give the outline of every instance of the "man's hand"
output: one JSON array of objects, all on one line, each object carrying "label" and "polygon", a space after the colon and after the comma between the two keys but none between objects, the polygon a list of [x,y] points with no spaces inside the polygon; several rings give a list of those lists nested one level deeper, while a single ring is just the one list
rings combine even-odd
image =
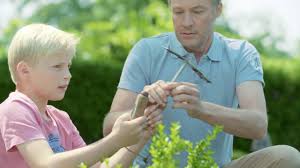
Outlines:
[{"label": "man's hand", "polygon": [[173,98],[174,104],[173,103],[173,108],[181,108],[186,110],[191,117],[196,118],[200,113],[204,111],[201,104],[200,97],[200,93],[198,88],[197,85],[191,83],[183,82],[176,82],[172,83],[169,83],[167,88],[165,89],[169,89],[171,90],[170,94]]},{"label": "man's hand", "polygon": [[161,80],[158,81],[150,85],[148,85],[144,87],[144,91],[148,92],[149,94],[149,102],[152,104],[156,104],[154,103],[161,105],[159,106],[165,107],[167,102],[167,99],[170,93],[169,90],[166,89],[167,85],[167,83]]}]

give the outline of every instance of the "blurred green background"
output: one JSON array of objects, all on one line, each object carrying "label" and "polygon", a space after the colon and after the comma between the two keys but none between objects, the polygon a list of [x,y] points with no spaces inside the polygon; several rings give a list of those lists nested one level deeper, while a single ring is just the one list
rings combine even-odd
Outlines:
[{"label": "blurred green background", "polygon": [[[155,35],[163,32],[172,31],[172,25],[169,10],[165,0],[132,0],[128,1],[118,0],[97,0],[91,1],[69,0],[52,3],[47,3],[38,7],[31,16],[25,19],[15,19],[10,21],[8,26],[6,26],[0,38],[0,101],[4,100],[10,92],[14,90],[14,86],[10,79],[6,58],[7,48],[12,37],[16,30],[24,25],[35,22],[47,23],[58,27],[66,31],[72,32],[78,35],[81,39],[76,56],[71,71],[73,76],[71,84],[64,99],[59,102],[49,102],[59,108],[67,111],[83,137],[88,144],[102,137],[102,126],[103,118],[109,110],[120,76],[123,64],[132,46],[141,38]],[[269,118],[269,131],[273,144],[288,144],[300,150],[300,140],[298,130],[300,130],[300,73],[300,69],[299,56],[289,54],[277,48],[276,45],[278,39],[272,39],[268,46],[262,42],[269,37],[269,33],[265,33],[246,39],[256,46],[261,55],[264,68],[265,78],[265,92],[267,103]],[[239,33],[229,26],[228,21],[223,17],[218,20],[216,27],[216,31],[221,33],[226,36],[234,38],[243,38]],[[234,142],[235,149],[244,152],[249,152],[251,140],[236,138]],[[23,0],[18,7],[21,11],[35,1],[29,0]]]}]

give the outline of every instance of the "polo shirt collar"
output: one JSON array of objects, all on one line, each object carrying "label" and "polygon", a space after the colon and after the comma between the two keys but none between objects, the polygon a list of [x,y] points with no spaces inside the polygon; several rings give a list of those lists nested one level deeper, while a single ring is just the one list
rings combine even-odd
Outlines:
[{"label": "polo shirt collar", "polygon": [[221,61],[222,59],[221,54],[222,56],[222,48],[223,50],[221,39],[220,41],[220,37],[218,33],[213,33],[213,38],[212,43],[209,49],[207,54],[206,54],[209,59],[213,61]]},{"label": "polo shirt collar", "polygon": [[[220,35],[217,33],[213,33],[213,38],[211,46],[208,51],[208,53],[203,56],[207,56],[210,60],[215,61],[221,61],[222,57],[221,59],[222,47],[223,49],[220,39]],[[170,38],[169,45],[166,47],[169,47],[169,49],[185,57],[190,53],[186,51],[182,45],[178,40],[175,33],[174,32],[170,34]]]}]

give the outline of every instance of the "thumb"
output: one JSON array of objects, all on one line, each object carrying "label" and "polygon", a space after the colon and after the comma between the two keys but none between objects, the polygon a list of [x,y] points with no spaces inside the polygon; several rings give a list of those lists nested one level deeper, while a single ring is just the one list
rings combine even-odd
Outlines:
[{"label": "thumb", "polygon": [[118,120],[123,121],[129,121],[130,119],[130,114],[128,113],[124,113],[126,114],[122,114],[122,115],[118,117]]},{"label": "thumb", "polygon": [[144,116],[142,116],[131,120],[130,123],[134,124],[135,125],[141,125],[146,122],[146,117]]},{"label": "thumb", "polygon": [[183,85],[181,83],[177,82],[170,82],[166,83],[163,87],[163,88],[168,90],[172,90],[180,85]]}]

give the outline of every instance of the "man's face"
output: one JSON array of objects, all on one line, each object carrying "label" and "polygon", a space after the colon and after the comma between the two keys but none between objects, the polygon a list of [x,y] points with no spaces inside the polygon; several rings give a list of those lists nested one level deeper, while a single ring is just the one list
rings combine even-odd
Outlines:
[{"label": "man's face", "polygon": [[220,12],[221,9],[213,5],[211,0],[172,0],[170,5],[172,13],[173,19],[173,23],[176,35],[178,39],[181,43],[187,50],[196,51],[205,43],[213,31],[213,25],[216,18]]}]

